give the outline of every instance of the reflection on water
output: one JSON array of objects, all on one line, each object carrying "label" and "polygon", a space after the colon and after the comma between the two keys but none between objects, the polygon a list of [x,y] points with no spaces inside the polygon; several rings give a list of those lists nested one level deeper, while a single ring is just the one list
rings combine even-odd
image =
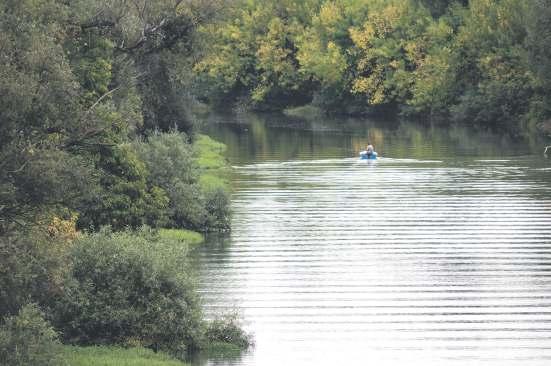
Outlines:
[{"label": "reflection on water", "polygon": [[545,144],[537,135],[527,134],[514,138],[508,135],[489,131],[481,131],[463,126],[438,127],[409,122],[387,121],[383,120],[335,119],[304,120],[277,115],[242,114],[237,116],[228,116],[212,115],[206,118],[204,131],[229,146],[228,156],[233,163],[241,163],[268,160],[286,161],[300,159],[315,159],[353,156],[365,148],[369,140],[381,155],[397,158],[434,159],[465,157],[514,157],[535,154],[542,155]]},{"label": "reflection on water", "polygon": [[[388,128],[345,122],[345,132],[335,131],[328,122],[297,129],[255,119],[218,125],[209,133],[229,144],[229,154],[235,166],[232,234],[224,240],[213,240],[196,252],[201,291],[207,315],[239,307],[248,329],[255,334],[256,348],[238,357],[202,359],[197,365],[332,365],[339,362],[349,365],[410,365],[548,365],[551,361],[551,174],[549,161],[540,156],[529,156],[532,148],[492,134],[484,135],[457,129],[443,130],[388,124]],[[351,158],[364,144],[368,136],[384,157],[374,163]]]}]

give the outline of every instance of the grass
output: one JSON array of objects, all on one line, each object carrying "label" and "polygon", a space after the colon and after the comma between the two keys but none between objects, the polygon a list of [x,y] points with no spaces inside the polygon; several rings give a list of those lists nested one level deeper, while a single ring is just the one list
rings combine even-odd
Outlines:
[{"label": "grass", "polygon": [[196,161],[200,170],[200,175],[199,182],[203,190],[213,190],[221,188],[225,190],[229,190],[229,182],[228,178],[230,171],[227,160],[224,155],[226,150],[226,145],[216,141],[205,135],[198,135],[194,143],[194,147],[196,156]]},{"label": "grass", "polygon": [[181,229],[160,229],[159,232],[160,237],[170,239],[177,240],[189,245],[194,245],[202,243],[204,240],[204,236],[197,232],[189,230]]},{"label": "grass", "polygon": [[164,353],[156,353],[148,349],[142,348],[127,348],[100,346],[88,347],[64,346],[64,356],[69,366],[189,366],[187,364],[177,360]]}]

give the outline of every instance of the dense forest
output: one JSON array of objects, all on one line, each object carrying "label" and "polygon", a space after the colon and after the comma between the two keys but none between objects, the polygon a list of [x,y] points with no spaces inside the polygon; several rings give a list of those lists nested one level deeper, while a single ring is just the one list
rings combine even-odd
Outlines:
[{"label": "dense forest", "polygon": [[184,107],[188,93],[183,70],[190,70],[198,25],[212,18],[222,3],[206,1],[5,0],[0,2],[0,268],[0,363],[12,365],[61,365],[59,341],[79,345],[129,345],[165,351],[179,357],[221,337],[230,342],[225,329],[235,330],[233,321],[206,324],[202,318],[200,306],[192,285],[186,254],[188,246],[202,236],[186,231],[223,231],[229,228],[228,191],[222,154],[223,146],[195,132],[193,119]]},{"label": "dense forest", "polygon": [[204,232],[229,230],[229,190],[221,145],[198,133],[189,105],[200,101],[222,109],[280,110],[311,104],[328,113],[361,114],[398,110],[405,115],[506,127],[529,123],[545,127],[551,115],[551,0],[340,0],[236,0],[4,0],[0,2],[0,296],[0,359],[11,365],[60,364],[55,346],[61,341],[75,345],[104,344],[131,345],[166,351],[178,357],[211,341],[228,340],[244,347],[249,341],[233,321],[204,322],[190,277],[185,253],[193,235],[183,229]]},{"label": "dense forest", "polygon": [[549,117],[551,26],[551,2],[544,0],[346,0],[338,1],[312,0],[298,1],[290,0],[278,1],[252,0],[233,3],[221,21],[200,26],[205,51],[194,66],[199,97],[222,106],[230,102],[259,110],[279,110],[287,107],[311,103],[329,113],[359,114],[399,109],[404,115],[497,126],[508,128],[526,122],[540,124]]}]

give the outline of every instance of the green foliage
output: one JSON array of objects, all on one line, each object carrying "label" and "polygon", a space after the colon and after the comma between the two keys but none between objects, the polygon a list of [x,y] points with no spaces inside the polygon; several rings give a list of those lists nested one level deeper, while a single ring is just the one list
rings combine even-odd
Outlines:
[{"label": "green foliage", "polygon": [[18,366],[55,366],[64,365],[65,363],[61,357],[61,346],[58,340],[57,334],[45,319],[43,315],[35,304],[23,306],[17,316],[7,317],[0,325],[0,361],[3,365]]},{"label": "green foliage", "polygon": [[195,66],[199,79],[198,83],[203,86],[205,97],[211,101],[220,103],[225,101],[243,97],[246,104],[256,109],[282,108],[289,105],[305,104],[310,98],[310,82],[299,74],[296,53],[297,36],[308,19],[310,12],[318,6],[319,1],[314,0],[304,1],[290,0],[275,2],[256,1],[242,1],[230,10],[226,21],[203,28],[202,33],[205,38],[204,43],[207,49],[205,56]]},{"label": "green foliage", "polygon": [[101,346],[87,347],[65,346],[63,349],[63,355],[69,365],[74,366],[95,366],[99,365],[104,366],[186,366],[183,362],[174,359],[167,354],[160,352],[154,352],[148,349],[137,347],[131,348],[109,347]]},{"label": "green foliage", "polygon": [[216,188],[214,189],[210,188],[204,192],[204,199],[206,212],[206,216],[204,225],[207,230],[214,231],[228,231],[230,228],[230,218],[231,214],[230,207],[230,199],[227,190],[223,188]]},{"label": "green foliage", "polygon": [[430,16],[425,9],[417,6],[411,1],[373,1],[365,24],[360,29],[354,28],[350,29],[350,34],[358,54],[355,68],[358,74],[352,85],[352,91],[366,96],[369,104],[376,105],[390,103],[397,101],[403,103],[408,98],[412,83],[411,70],[414,70],[423,52],[422,36],[431,21]]},{"label": "green foliage", "polygon": [[548,121],[551,116],[551,2],[547,0],[535,0],[530,7],[527,19],[528,29],[528,33],[527,40],[529,57],[529,64],[531,69],[537,76],[535,79],[536,97],[533,99],[531,107],[531,115],[538,122]]},{"label": "green foliage", "polygon": [[215,231],[225,231],[229,230],[231,217],[228,180],[230,171],[225,156],[226,146],[213,140],[205,135],[199,135],[194,144],[194,152],[200,173],[199,182],[203,194],[206,214],[205,221],[205,227]]},{"label": "green foliage", "polygon": [[107,344],[138,345],[157,350],[163,350],[182,358],[186,351],[198,347],[201,335],[201,313],[187,268],[186,257],[186,247],[180,241],[157,235],[145,228],[136,233],[126,232],[113,233],[106,230],[79,238],[72,251],[72,268],[66,282],[64,291],[56,300],[51,310],[54,323],[62,332],[65,341],[80,344]]},{"label": "green foliage", "polygon": [[156,186],[165,191],[169,200],[168,205],[169,226],[183,228],[203,229],[205,210],[201,199],[200,188],[197,183],[198,173],[193,157],[192,145],[188,142],[187,135],[175,132],[170,133],[157,133],[150,135],[147,141],[138,141],[133,146],[149,171],[148,182],[149,186]]},{"label": "green foliage", "polygon": [[244,350],[253,344],[252,337],[243,330],[239,322],[238,318],[235,314],[231,314],[216,319],[208,323],[205,335],[208,343],[212,346],[223,344],[232,345]]},{"label": "green foliage", "polygon": [[[198,135],[194,143],[194,153],[199,170],[200,176],[208,175],[212,175],[217,177],[222,180],[227,177],[229,173],[229,169],[226,158],[225,159],[226,146],[223,144],[214,140],[208,136],[204,135]],[[221,183],[227,184],[227,180]]]},{"label": "green foliage", "polygon": [[83,30],[83,32],[73,39],[73,43],[66,47],[74,62],[73,69],[82,87],[86,91],[82,97],[84,103],[88,108],[94,103],[103,95],[109,91],[109,85],[113,77],[113,53],[114,43],[93,28]]},{"label": "green foliage", "polygon": [[102,169],[101,184],[103,188],[100,192],[84,202],[79,220],[79,226],[86,228],[98,228],[104,225],[109,225],[116,229],[122,229],[126,227],[136,228],[145,224],[153,226],[161,226],[166,223],[166,212],[169,201],[167,194],[163,189],[157,186],[148,186],[147,179],[150,173],[145,164],[136,153],[130,144],[114,146],[100,161],[99,165]]},{"label": "green foliage", "polygon": [[115,227],[136,226],[145,223],[160,225],[166,220],[159,212],[166,204],[166,194],[158,189],[143,190],[144,177],[126,178],[128,174],[114,173],[110,169],[115,165],[133,170],[137,169],[124,146],[129,139],[146,130],[177,128],[191,133],[193,129],[182,100],[185,78],[175,76],[177,71],[189,69],[189,57],[193,54],[194,34],[197,25],[213,16],[221,2],[138,1],[130,2],[32,0],[10,1],[0,3],[0,41],[2,68],[0,72],[0,192],[0,231],[5,232],[21,225],[33,225],[44,211],[70,209],[83,213],[80,225],[87,227],[109,223]]},{"label": "green foliage", "polygon": [[42,213],[54,211],[61,214],[65,207],[74,208],[80,204],[87,193],[95,189],[97,182],[93,174],[93,167],[91,163],[82,158],[54,148],[37,148],[27,147],[22,151],[14,152],[9,146],[0,155],[4,153],[6,157],[11,155],[15,160],[4,160],[4,168],[0,172],[0,199],[2,203],[0,207],[0,232],[16,224],[23,226],[35,224]]},{"label": "green foliage", "polygon": [[23,232],[6,234],[0,237],[0,296],[0,316],[15,315],[23,305],[32,302],[47,305],[52,297],[62,291],[64,279],[70,261],[69,252],[73,241],[76,236],[74,217],[68,220],[63,220],[56,217],[49,221],[46,226]]},{"label": "green foliage", "polygon": [[175,132],[168,133],[154,133],[145,141],[138,141],[133,145],[137,153],[144,162],[148,171],[148,186],[158,187],[166,193],[169,200],[168,205],[168,227],[189,228],[199,231],[227,230],[229,226],[229,201],[225,176],[228,170],[226,161],[220,153],[225,149],[224,145],[216,142],[204,136],[199,136],[194,145],[188,142],[186,134]]},{"label": "green foliage", "polygon": [[0,42],[2,67],[0,73],[0,147],[0,232],[8,230],[15,222],[19,226],[32,224],[43,210],[61,206],[75,207],[79,192],[89,190],[85,185],[92,182],[90,171],[91,166],[84,157],[76,156],[70,150],[89,138],[83,136],[84,128],[93,128],[93,123],[85,127],[81,117],[81,108],[78,102],[78,87],[59,41],[65,37],[60,22],[65,21],[65,8],[56,1],[7,1],[0,4]]},{"label": "green foliage", "polygon": [[189,230],[179,229],[159,229],[159,236],[163,239],[172,240],[184,243],[190,245],[194,245],[202,243],[204,240],[204,236],[200,233]]},{"label": "green foliage", "polygon": [[266,0],[241,1],[216,24],[203,27],[200,32],[207,49],[195,66],[198,83],[208,100],[226,102],[244,97],[250,107],[258,109],[284,109],[309,102],[329,113],[364,113],[399,106],[403,112],[444,117],[450,120],[512,128],[527,118],[546,119],[550,114],[548,71],[549,7],[548,0],[538,0],[532,3],[519,0],[388,0],[344,1],[322,0],[304,2],[304,7],[295,7],[296,2],[286,1],[276,5]]},{"label": "green foliage", "polygon": [[[77,239],[75,226],[92,231],[108,224],[114,231],[140,227],[144,223],[156,228],[168,226],[189,226],[202,230],[227,225],[227,197],[218,191],[202,189],[194,149],[183,135],[152,137],[145,150],[159,154],[142,156],[132,143],[151,131],[176,129],[192,134],[193,125],[182,102],[189,89],[185,75],[190,72],[190,61],[196,54],[196,28],[216,14],[223,1],[109,1],[7,0],[0,3],[0,121],[0,315],[15,315],[23,305],[33,301],[49,311],[47,315],[62,329],[67,340],[85,343],[134,343],[182,355],[186,348],[197,347],[201,334],[200,312],[187,275],[183,249],[190,235],[172,232],[159,235],[103,232]],[[12,342],[9,333],[2,332],[2,342]],[[26,309],[22,316],[36,321]],[[12,319],[7,324],[15,326],[23,325]],[[49,364],[45,359],[29,364]]]}]

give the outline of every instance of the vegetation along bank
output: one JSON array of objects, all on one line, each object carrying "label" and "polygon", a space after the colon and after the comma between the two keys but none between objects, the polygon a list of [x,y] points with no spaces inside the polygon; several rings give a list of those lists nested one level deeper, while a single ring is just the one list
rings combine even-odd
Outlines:
[{"label": "vegetation along bank", "polygon": [[0,308],[0,360],[11,365],[58,364],[73,351],[58,344],[115,346],[145,348],[181,358],[189,352],[227,339],[244,348],[250,341],[232,319],[210,323],[203,319],[186,256],[188,246],[198,238],[181,229],[198,232],[227,231],[230,226],[228,168],[223,159],[223,146],[198,133],[188,105],[196,100],[227,109],[279,110],[312,104],[325,113],[361,114],[400,109],[402,114],[450,122],[464,122],[508,128],[526,124],[549,129],[551,114],[551,2],[547,0],[282,0],[157,0],[117,1],[7,0],[0,2]]},{"label": "vegetation along bank", "polygon": [[0,3],[0,195],[0,363],[12,365],[86,365],[105,359],[142,359],[155,359],[158,364],[181,364],[167,357],[183,359],[189,352],[232,340],[241,347],[251,342],[233,318],[209,323],[203,318],[186,253],[191,245],[202,242],[202,233],[230,229],[228,166],[222,154],[225,147],[197,133],[193,119],[187,110],[186,73],[195,51],[197,26],[213,18],[221,4],[209,1],[113,1],[8,0]]},{"label": "vegetation along bank", "polygon": [[257,110],[281,110],[289,107],[312,104],[327,113],[359,114],[399,110],[406,116],[440,121],[444,123],[458,122],[504,128],[514,128],[526,124],[537,125],[543,129],[549,124],[551,105],[551,2],[547,0],[326,0],[284,1],[252,0],[237,2],[216,22],[201,25],[199,31],[206,46],[201,58],[194,66],[200,98],[224,106],[229,102]]}]

